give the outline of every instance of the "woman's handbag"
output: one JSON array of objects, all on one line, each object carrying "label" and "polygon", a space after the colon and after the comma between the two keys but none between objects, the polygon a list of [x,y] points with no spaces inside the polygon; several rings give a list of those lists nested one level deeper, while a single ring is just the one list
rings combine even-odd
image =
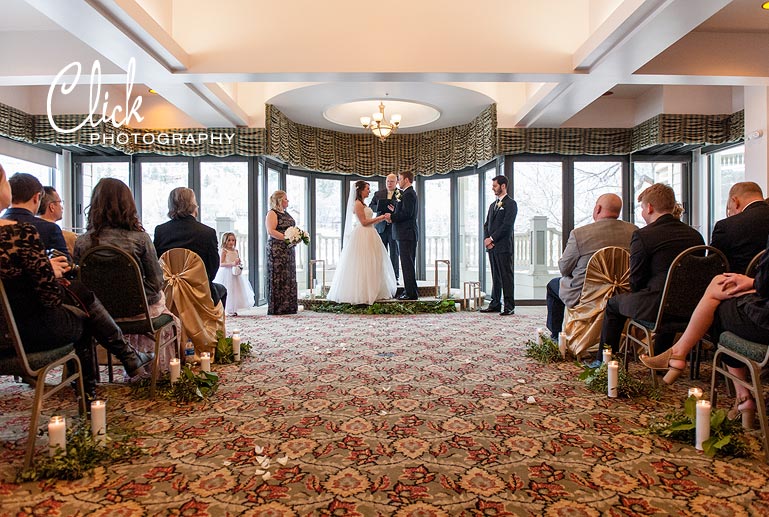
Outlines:
[{"label": "woman's handbag", "polygon": [[242,265],[236,265],[231,268],[231,272],[233,276],[240,276],[243,270],[243,269]]}]

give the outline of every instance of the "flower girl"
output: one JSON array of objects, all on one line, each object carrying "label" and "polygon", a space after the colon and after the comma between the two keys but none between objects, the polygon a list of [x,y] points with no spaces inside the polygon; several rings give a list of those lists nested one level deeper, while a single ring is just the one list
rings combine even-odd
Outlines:
[{"label": "flower girl", "polygon": [[237,242],[235,234],[231,232],[225,232],[222,236],[220,266],[214,281],[223,284],[227,290],[227,297],[225,310],[228,315],[237,315],[237,310],[243,308],[248,308],[254,306],[254,293],[249,283],[242,274],[243,266],[236,246]]}]

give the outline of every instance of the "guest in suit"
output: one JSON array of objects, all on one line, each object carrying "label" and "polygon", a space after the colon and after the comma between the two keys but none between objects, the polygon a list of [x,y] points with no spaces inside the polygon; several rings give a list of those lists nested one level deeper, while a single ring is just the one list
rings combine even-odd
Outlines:
[{"label": "guest in suit", "polygon": [[711,239],[711,245],[724,253],[728,259],[730,271],[743,274],[753,257],[764,249],[769,233],[769,205],[764,201],[762,191],[759,185],[753,182],[741,182],[733,185],[730,190],[727,205],[727,218],[717,222],[714,227]]},{"label": "guest in suit", "polygon": [[[54,187],[50,186],[43,186],[44,191],[37,214],[38,217],[52,223],[56,223],[63,219],[63,203],[60,196]],[[71,231],[61,230],[68,250],[71,255],[74,255],[74,246],[77,238],[77,234]]]},{"label": "guest in suit", "polygon": [[635,225],[618,219],[622,209],[622,200],[617,194],[608,193],[599,197],[593,209],[593,223],[572,230],[568,239],[566,247],[559,260],[559,269],[562,277],[553,279],[548,283],[546,299],[548,308],[547,325],[553,339],[557,339],[559,333],[562,329],[565,307],[575,307],[579,301],[584,283],[588,263],[593,254],[602,247],[613,246],[629,248],[632,235],[638,229]]},{"label": "guest in suit", "polygon": [[35,176],[25,173],[17,173],[8,179],[13,195],[11,206],[3,213],[3,219],[11,220],[22,223],[32,224],[37,230],[41,240],[46,249],[55,249],[63,253],[71,261],[71,256],[60,227],[56,224],[35,216],[38,210],[44,192],[42,184]]},{"label": "guest in suit", "polygon": [[414,177],[413,173],[407,171],[399,174],[398,179],[400,190],[400,195],[394,195],[396,201],[388,207],[393,211],[391,216],[394,239],[396,240],[399,253],[405,293],[397,298],[403,300],[418,300],[418,290],[415,275],[415,269],[416,253],[419,231],[417,222],[419,207],[417,195],[412,185]]},{"label": "guest in suit", "polygon": [[171,220],[156,227],[154,237],[154,245],[158,256],[173,248],[183,248],[194,252],[199,255],[205,265],[210,287],[212,299],[215,307],[220,301],[225,307],[227,291],[224,286],[213,281],[219,268],[218,242],[215,230],[197,221],[198,207],[194,191],[185,187],[177,187],[170,192],[168,202],[169,210],[168,215]]},{"label": "guest in suit", "polygon": [[[633,233],[630,244],[630,280],[631,292],[618,294],[609,299],[603,323],[601,337],[601,346],[598,352],[598,361],[602,360],[602,347],[610,347],[613,353],[617,353],[620,338],[626,319],[631,318],[638,320],[654,321],[658,311],[662,293],[670,265],[678,254],[690,247],[705,244],[702,236],[695,230],[679,220],[683,208],[676,202],[674,190],[667,185],[656,183],[643,191],[638,198],[642,208],[642,216],[648,225]],[[659,333],[655,340],[655,354],[667,350],[671,346],[674,335]]]},{"label": "guest in suit", "polygon": [[[719,336],[722,332],[729,331],[744,339],[761,343],[769,343],[769,240],[766,245],[767,252],[761,259],[757,268],[755,279],[736,273],[725,273],[714,278],[693,313],[687,328],[678,341],[665,353],[650,357],[643,355],[641,359],[647,367],[657,370],[669,369],[664,378],[665,383],[670,384],[678,378],[686,366],[686,356],[710,329],[710,335]],[[741,414],[743,426],[751,429],[757,405],[749,390],[735,382],[736,402],[728,417],[734,419]],[[742,380],[747,380],[747,368],[739,361],[726,355],[720,355],[730,372]]]},{"label": "guest in suit", "polygon": [[[388,251],[397,282],[399,279],[399,256],[397,242],[393,235],[391,222],[382,221],[374,226],[380,236],[385,247]],[[369,206],[380,216],[391,212],[388,207],[388,203],[380,203],[381,200],[392,200],[396,195],[397,177],[395,174],[389,174],[386,178],[386,189],[376,191]]]},{"label": "guest in suit", "polygon": [[[491,268],[492,280],[492,287],[491,300],[488,307],[479,311],[484,313],[497,312],[502,316],[514,314],[515,303],[514,294],[513,247],[514,226],[517,214],[517,203],[507,193],[508,182],[506,176],[500,175],[492,179],[492,189],[497,199],[489,207],[484,225],[484,246],[487,251]],[[504,308],[501,301],[504,300]]]}]

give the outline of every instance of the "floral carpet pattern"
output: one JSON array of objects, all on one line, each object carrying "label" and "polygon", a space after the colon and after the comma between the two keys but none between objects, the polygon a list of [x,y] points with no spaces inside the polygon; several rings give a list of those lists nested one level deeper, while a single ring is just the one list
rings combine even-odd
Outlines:
[{"label": "floral carpet pattern", "polygon": [[[304,312],[294,316],[241,317],[230,320],[254,346],[254,353],[239,365],[214,365],[222,383],[212,400],[192,404],[134,399],[125,384],[100,385],[100,393],[108,399],[108,426],[132,426],[147,454],[130,463],[101,468],[82,480],[17,484],[12,481],[23,459],[32,389],[0,377],[0,516],[62,515],[127,516],[430,516],[583,515],[587,516],[692,515],[769,515],[769,472],[754,442],[754,457],[713,459],[696,452],[693,446],[631,433],[683,404],[688,385],[707,386],[710,367],[703,366],[702,381],[680,381],[665,391],[661,401],[613,399],[588,391],[577,377],[582,369],[573,363],[541,365],[524,356],[524,344],[542,324],[541,317],[519,315],[503,319],[476,313],[403,316],[352,316]],[[64,392],[47,407],[43,422],[53,413],[77,414],[71,393]],[[648,380],[648,372],[633,364],[631,372]],[[40,437],[40,454],[44,454],[45,437]]]}]

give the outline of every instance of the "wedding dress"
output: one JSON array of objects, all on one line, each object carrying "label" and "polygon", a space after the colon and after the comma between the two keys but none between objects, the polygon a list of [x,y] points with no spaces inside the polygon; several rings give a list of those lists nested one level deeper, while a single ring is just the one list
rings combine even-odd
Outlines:
[{"label": "wedding dress", "polygon": [[[392,298],[395,294],[397,287],[394,271],[388,254],[374,225],[363,226],[354,214],[348,217],[348,229],[345,233],[344,245],[327,298],[333,302],[370,305],[377,300]],[[373,219],[373,210],[369,207],[364,207],[365,219]]]}]

